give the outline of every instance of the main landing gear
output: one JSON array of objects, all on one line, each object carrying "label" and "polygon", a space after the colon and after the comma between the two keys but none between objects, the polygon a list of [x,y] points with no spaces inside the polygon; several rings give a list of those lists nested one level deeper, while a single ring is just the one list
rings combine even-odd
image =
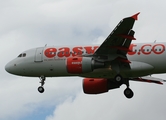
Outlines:
[{"label": "main landing gear", "polygon": [[120,75],[119,74],[115,76],[114,80],[121,85],[124,84],[128,87],[124,90],[124,94],[128,99],[129,97],[129,99],[133,97],[134,93],[133,92],[129,87],[129,80],[127,79],[125,79]]},{"label": "main landing gear", "polygon": [[41,86],[38,87],[38,91],[41,93],[45,92],[44,91],[44,87],[43,87],[45,83],[46,78],[44,77],[46,76],[40,76],[39,78],[41,81],[40,80]]}]

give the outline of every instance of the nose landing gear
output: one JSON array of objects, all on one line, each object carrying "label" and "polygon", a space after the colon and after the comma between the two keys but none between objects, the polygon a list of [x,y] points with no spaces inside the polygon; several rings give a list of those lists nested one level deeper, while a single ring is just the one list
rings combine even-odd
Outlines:
[{"label": "nose landing gear", "polygon": [[44,77],[46,76],[40,76],[39,78],[41,81],[40,80],[41,86],[38,87],[38,91],[41,93],[45,92],[44,91],[44,87],[43,87],[45,83],[46,78]]}]

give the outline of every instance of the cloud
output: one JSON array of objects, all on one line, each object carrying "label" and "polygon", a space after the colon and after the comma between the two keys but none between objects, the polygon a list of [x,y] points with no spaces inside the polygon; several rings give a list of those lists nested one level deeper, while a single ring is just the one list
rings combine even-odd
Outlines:
[{"label": "cloud", "polygon": [[[81,81],[79,81],[79,78],[57,78],[57,80],[51,79],[48,78],[45,87],[45,93],[41,94],[38,93],[37,88],[39,85],[39,79],[35,78],[27,78],[21,77],[23,78],[13,77],[8,77],[11,79],[7,80],[1,80],[0,85],[1,89],[0,93],[1,97],[1,108],[0,119],[17,119],[21,117],[26,116],[33,113],[34,112],[39,108],[46,109],[50,109],[51,107],[56,105],[62,102],[69,97],[73,98],[74,100],[75,95],[79,90],[80,92],[80,88],[79,83],[81,86]],[[69,86],[70,83],[74,83]]]},{"label": "cloud", "polygon": [[[122,94],[123,90],[125,87],[123,86],[119,89],[109,91],[109,93],[105,93],[100,95],[86,95],[82,93],[82,92],[77,95],[76,99],[72,100],[69,98],[61,104],[57,106],[53,114],[53,115],[48,116],[46,120],[65,120],[66,118],[71,119],[83,120],[86,119],[94,119],[98,120],[107,119],[119,119],[117,120],[132,119],[138,120],[140,119],[144,120],[149,119],[164,119],[165,117],[164,113],[163,112],[165,109],[164,100],[165,102],[165,97],[161,99],[158,99],[163,95],[162,91],[165,91],[165,88],[160,86],[148,84],[136,83],[131,83],[131,89],[132,87],[136,95],[130,100],[126,99]],[[147,88],[149,89],[144,89]]]}]

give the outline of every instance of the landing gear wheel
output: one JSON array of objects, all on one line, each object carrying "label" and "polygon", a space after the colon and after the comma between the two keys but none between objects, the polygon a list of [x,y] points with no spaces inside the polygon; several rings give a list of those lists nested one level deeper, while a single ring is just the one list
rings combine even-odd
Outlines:
[{"label": "landing gear wheel", "polygon": [[41,81],[40,80],[41,86],[38,87],[38,91],[41,93],[45,92],[44,91],[44,88],[43,87],[45,83],[45,79],[46,80],[45,76],[41,75],[39,78]]},{"label": "landing gear wheel", "polygon": [[129,98],[129,99],[133,97],[134,93],[133,92],[130,88],[126,88],[124,91],[124,95],[128,98]]},{"label": "landing gear wheel", "polygon": [[39,86],[38,89],[39,92],[42,93],[44,92],[44,88],[41,86]]},{"label": "landing gear wheel", "polygon": [[123,79],[121,75],[116,75],[114,79],[115,79],[115,81],[119,83],[123,83]]}]

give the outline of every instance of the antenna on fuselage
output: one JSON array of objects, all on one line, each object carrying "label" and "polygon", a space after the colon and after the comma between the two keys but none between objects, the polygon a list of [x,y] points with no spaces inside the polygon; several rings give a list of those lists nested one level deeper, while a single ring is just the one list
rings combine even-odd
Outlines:
[{"label": "antenna on fuselage", "polygon": [[156,40],[153,42],[156,43]]},{"label": "antenna on fuselage", "polygon": [[45,48],[47,45],[48,44],[45,44]]}]

